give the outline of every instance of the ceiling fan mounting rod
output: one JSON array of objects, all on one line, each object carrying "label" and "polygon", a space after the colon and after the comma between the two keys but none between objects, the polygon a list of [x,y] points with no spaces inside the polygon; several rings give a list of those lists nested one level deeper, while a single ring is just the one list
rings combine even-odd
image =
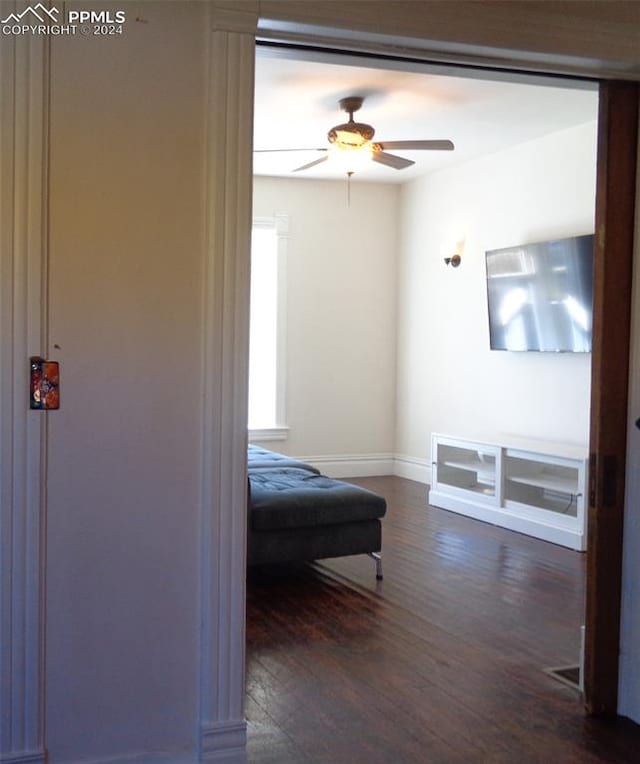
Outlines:
[{"label": "ceiling fan mounting rod", "polygon": [[351,96],[340,99],[339,104],[341,109],[349,114],[350,121],[353,121],[353,113],[360,109],[364,101],[363,97],[355,96]]}]

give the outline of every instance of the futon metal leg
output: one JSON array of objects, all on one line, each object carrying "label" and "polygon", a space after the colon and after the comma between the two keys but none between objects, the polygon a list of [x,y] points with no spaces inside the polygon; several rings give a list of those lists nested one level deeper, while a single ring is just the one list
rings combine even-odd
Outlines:
[{"label": "futon metal leg", "polygon": [[381,553],[372,552],[368,555],[373,558],[376,564],[376,580],[383,580],[382,561]]}]

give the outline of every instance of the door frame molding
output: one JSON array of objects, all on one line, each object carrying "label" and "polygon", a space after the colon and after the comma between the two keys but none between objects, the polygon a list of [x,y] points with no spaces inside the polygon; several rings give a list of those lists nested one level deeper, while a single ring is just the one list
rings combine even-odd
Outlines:
[{"label": "door frame molding", "polygon": [[[499,58],[478,54],[473,56],[473,65],[488,70],[507,67],[520,74],[545,76],[553,73],[598,80],[601,89],[598,134],[598,162],[596,203],[595,310],[599,312],[595,324],[592,366],[591,417],[599,420],[591,425],[590,442],[591,463],[590,494],[598,498],[589,508],[586,632],[584,674],[586,710],[591,714],[612,715],[617,714],[623,539],[623,522],[625,499],[626,429],[628,405],[633,250],[637,148],[638,84],[634,82],[602,79],[612,74],[610,70],[557,60],[551,55],[544,64],[530,62],[495,50]],[[372,52],[373,37],[366,32],[356,37],[323,27],[303,26],[289,19],[279,30],[277,22],[270,20],[266,38],[292,45],[299,44],[335,48],[337,41],[342,53]],[[392,40],[377,34],[373,46],[376,54],[432,63],[443,60],[442,52],[436,49],[404,47],[400,55]],[[608,198],[626,194],[624,207],[615,208]],[[618,338],[614,346],[608,340],[613,327],[617,327]],[[612,491],[615,495],[614,506],[602,502]],[[447,55],[448,62],[455,61],[455,43]],[[613,459],[617,468],[614,477],[608,471]],[[608,394],[610,382],[615,379],[614,395]]]},{"label": "door frame molding", "polygon": [[200,611],[201,617],[198,742],[198,760],[241,764],[245,761],[246,727],[244,712],[245,608],[247,461],[250,243],[251,239],[253,174],[252,159],[255,43],[258,15],[254,8],[235,8],[215,1],[210,3],[209,74],[206,191],[206,223],[202,312],[204,317],[202,386],[203,396],[202,418]]},{"label": "door frame molding", "polygon": [[[455,44],[444,53],[441,47],[407,48],[405,44],[400,54],[389,36],[373,35],[365,31],[332,30],[326,27],[269,19],[268,28],[261,37],[291,45],[299,44],[348,52],[364,52],[433,63],[456,65],[463,62],[488,71],[505,67],[525,76],[557,74],[598,80],[600,88],[600,115],[598,127],[598,163],[596,201],[595,310],[602,314],[596,320],[592,361],[591,418],[590,448],[591,458],[590,496],[597,498],[589,507],[585,664],[585,706],[589,714],[612,715],[617,714],[623,541],[623,524],[625,501],[626,426],[629,414],[628,406],[633,250],[637,153],[638,85],[627,72],[627,81],[611,80],[612,70],[550,55],[544,60],[528,60],[510,51],[475,52],[471,60],[461,44],[457,55]],[[616,199],[625,194],[625,206],[616,210],[609,198]],[[618,332],[616,343],[608,341],[614,326]],[[613,459],[617,471],[613,477],[608,471]],[[614,502],[602,503],[613,489]],[[611,394],[610,377],[616,380]]]},{"label": "door frame molding", "polygon": [[636,82],[602,81],[599,98],[594,279],[594,320],[591,377],[590,465],[588,515],[584,682],[585,705],[590,714],[611,715],[617,714],[621,624],[623,530],[625,507],[625,470],[627,454],[627,436],[631,326],[633,257],[636,180],[636,164],[628,159],[637,155],[639,94]]}]

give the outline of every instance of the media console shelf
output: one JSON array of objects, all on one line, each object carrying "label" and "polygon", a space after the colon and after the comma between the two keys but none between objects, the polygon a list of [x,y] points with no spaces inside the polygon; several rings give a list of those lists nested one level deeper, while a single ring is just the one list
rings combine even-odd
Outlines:
[{"label": "media console shelf", "polygon": [[513,440],[497,443],[462,439],[433,433],[432,438],[432,482],[428,497],[430,504],[581,551],[586,548],[586,520],[585,503],[587,480],[587,450],[533,441],[525,443]]}]

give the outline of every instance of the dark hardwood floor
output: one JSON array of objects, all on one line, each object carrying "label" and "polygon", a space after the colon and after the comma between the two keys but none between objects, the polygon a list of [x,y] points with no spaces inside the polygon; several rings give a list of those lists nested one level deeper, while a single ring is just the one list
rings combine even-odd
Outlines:
[{"label": "dark hardwood floor", "polygon": [[255,764],[361,764],[525,764],[551,761],[563,764],[606,762],[640,763],[640,727],[624,720],[608,722],[585,717],[578,692],[544,673],[543,668],[578,663],[584,603],[584,555],[426,505],[426,487],[397,477],[351,480],[386,496],[389,508],[383,523],[384,582],[376,582],[374,562],[365,556],[338,559],[305,566],[250,570],[247,593],[247,681],[246,712],[249,723],[249,761]]}]

